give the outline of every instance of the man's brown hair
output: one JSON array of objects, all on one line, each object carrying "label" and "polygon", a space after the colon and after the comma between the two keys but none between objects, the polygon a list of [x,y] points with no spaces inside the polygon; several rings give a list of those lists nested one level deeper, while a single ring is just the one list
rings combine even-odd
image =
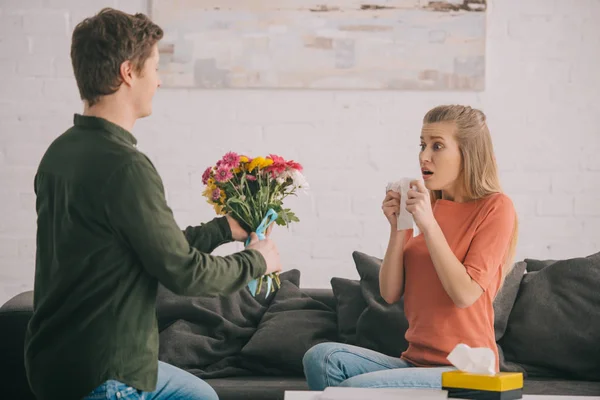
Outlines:
[{"label": "man's brown hair", "polygon": [[90,107],[96,104],[101,96],[112,94],[118,90],[122,82],[120,75],[120,67],[123,62],[131,60],[136,72],[140,73],[147,59],[151,56],[153,47],[163,36],[163,30],[142,13],[132,15],[110,8],[104,8],[95,16],[87,18],[78,24],[74,30],[72,37],[71,52],[71,59],[81,99],[87,101]]}]

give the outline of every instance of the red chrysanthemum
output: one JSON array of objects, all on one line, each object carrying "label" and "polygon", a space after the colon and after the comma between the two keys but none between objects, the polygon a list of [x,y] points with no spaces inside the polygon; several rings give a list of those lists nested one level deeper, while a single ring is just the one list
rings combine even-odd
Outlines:
[{"label": "red chrysanthemum", "polygon": [[202,182],[205,186],[207,183],[211,173],[212,167],[208,167],[204,172],[202,176]]}]

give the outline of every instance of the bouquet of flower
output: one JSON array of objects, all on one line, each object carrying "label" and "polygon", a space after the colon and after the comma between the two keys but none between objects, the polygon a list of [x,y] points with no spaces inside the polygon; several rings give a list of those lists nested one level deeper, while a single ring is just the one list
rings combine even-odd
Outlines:
[{"label": "bouquet of flower", "polygon": [[[302,173],[302,165],[293,161],[287,161],[282,157],[275,155],[252,158],[229,151],[216,165],[206,168],[201,180],[206,187],[203,194],[214,208],[216,213],[222,215],[229,214],[237,220],[243,228],[249,232],[256,232],[258,237],[262,240],[269,225],[274,222],[279,225],[286,226],[299,220],[291,210],[283,207],[283,201],[287,196],[296,195],[297,189],[308,189],[308,184]],[[272,274],[248,285],[253,295],[261,291],[263,280],[268,284],[267,296],[273,290],[272,281],[279,287],[280,283],[277,274]]]}]

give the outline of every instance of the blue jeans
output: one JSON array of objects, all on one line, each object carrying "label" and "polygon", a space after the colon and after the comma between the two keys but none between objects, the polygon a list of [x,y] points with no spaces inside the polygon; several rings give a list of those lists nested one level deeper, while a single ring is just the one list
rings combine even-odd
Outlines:
[{"label": "blue jeans", "polygon": [[219,400],[215,390],[205,382],[193,375],[169,364],[165,363],[159,361],[157,386],[155,392],[143,392],[113,379],[105,382],[91,392],[84,400],[152,400],[161,400],[165,399],[174,400]]},{"label": "blue jeans", "polygon": [[321,343],[308,350],[303,359],[303,365],[308,385],[311,390],[323,390],[327,387],[334,386],[372,388],[426,388],[441,389],[441,376],[442,372],[454,370],[454,367],[431,367],[425,368],[417,367],[400,358],[392,357],[367,349],[339,343]]}]

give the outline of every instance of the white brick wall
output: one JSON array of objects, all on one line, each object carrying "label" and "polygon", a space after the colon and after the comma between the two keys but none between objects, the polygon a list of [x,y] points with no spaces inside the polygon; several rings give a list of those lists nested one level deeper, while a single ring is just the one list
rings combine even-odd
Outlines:
[{"label": "white brick wall", "polygon": [[[302,285],[327,287],[332,276],[357,277],[350,254],[355,248],[382,257],[387,241],[388,228],[379,208],[386,182],[417,171],[418,136],[422,115],[431,107],[441,103],[464,103],[483,108],[488,115],[504,187],[518,207],[521,231],[517,258],[585,256],[600,249],[600,54],[597,44],[600,40],[600,0],[493,0],[488,13],[487,89],[481,93],[282,91],[206,91],[160,90],[155,100],[154,115],[138,123],[134,129],[142,149],[152,157],[162,175],[178,222],[183,226],[211,219],[212,211],[201,197],[201,172],[229,149],[253,154],[278,153],[304,163],[312,188],[311,195],[292,199],[289,203],[302,220],[289,230],[279,229],[274,232],[286,267],[302,269]],[[37,162],[49,142],[72,123],[72,113],[82,111],[69,60],[70,33],[77,22],[106,5],[132,12],[145,10],[145,0],[0,0],[0,232],[0,304],[16,293],[32,287],[35,247],[35,216],[32,183]],[[240,248],[230,244],[217,251],[222,255]]]}]

